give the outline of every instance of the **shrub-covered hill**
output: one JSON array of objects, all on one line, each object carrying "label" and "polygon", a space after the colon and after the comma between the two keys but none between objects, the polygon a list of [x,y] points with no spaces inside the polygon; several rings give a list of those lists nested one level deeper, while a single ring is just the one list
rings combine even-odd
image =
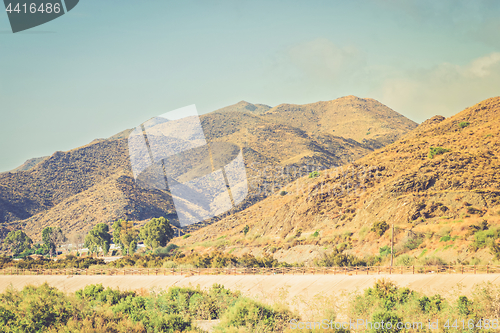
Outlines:
[{"label": "shrub-covered hill", "polygon": [[[179,245],[200,250],[215,247],[236,253],[251,252],[259,256],[264,252],[273,253],[275,258],[289,262],[310,260],[334,246],[341,246],[359,257],[386,254],[391,234],[389,226],[395,224],[396,253],[409,255],[409,261],[422,260],[431,256],[438,256],[449,262],[489,262],[497,256],[500,220],[500,98],[496,97],[484,101],[465,110],[450,118],[434,117],[397,141],[346,166],[307,176],[295,181],[262,202],[193,234],[188,238],[175,241]],[[373,226],[379,221],[387,225],[381,231]]]},{"label": "shrub-covered hill", "polygon": [[[363,156],[380,146],[392,141],[417,125],[377,101],[350,96],[333,101],[302,105],[284,105],[274,108],[242,102],[202,116],[201,121],[207,140],[212,144],[228,144],[242,148],[250,182],[250,194],[240,206],[230,211],[228,215],[252,205],[300,176],[299,167],[305,165],[326,166],[330,167],[343,165]],[[136,185],[132,175],[128,153],[128,129],[108,139],[95,140],[90,144],[65,152],[57,152],[25,170],[0,174],[0,224],[13,228],[24,228],[35,240],[44,226],[60,226],[66,234],[76,232],[85,232],[98,223],[110,223],[121,218],[141,222],[153,217],[166,216],[175,224],[176,216],[169,191],[146,190]],[[353,132],[345,129],[351,125],[344,119],[355,120],[364,125]],[[188,177],[202,176],[202,169],[185,170]],[[280,170],[287,167],[295,170],[284,175]],[[183,171],[183,167],[174,165],[173,169]],[[297,118],[290,123],[290,115]],[[157,123],[158,129],[165,124]],[[202,223],[196,227],[201,227],[208,223]]]}]

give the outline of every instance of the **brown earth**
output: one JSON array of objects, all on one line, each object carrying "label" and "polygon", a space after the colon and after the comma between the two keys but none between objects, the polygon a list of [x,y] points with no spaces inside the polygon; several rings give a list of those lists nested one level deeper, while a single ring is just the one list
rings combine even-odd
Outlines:
[{"label": "brown earth", "polygon": [[[468,247],[475,239],[468,231],[469,225],[477,225],[484,219],[495,229],[500,223],[500,164],[498,159],[500,151],[500,98],[496,97],[484,101],[449,118],[433,117],[399,140],[346,166],[322,172],[317,178],[304,177],[284,187],[282,195],[278,193],[243,211],[226,218],[185,239],[175,241],[187,250],[210,251],[215,248],[236,254],[250,252],[258,255],[271,254],[280,260],[292,262],[310,261],[333,246],[344,243],[350,253],[363,257],[378,254],[380,248],[389,244],[390,232],[386,232],[380,237],[370,230],[375,222],[380,221],[396,225],[396,248],[400,254],[406,253],[418,259],[430,256],[439,256],[450,262],[477,260],[487,263],[494,257],[486,247],[476,252]],[[430,158],[431,147],[440,147],[449,150]],[[406,244],[418,237],[422,243],[409,251]],[[245,237],[241,231],[247,224],[250,230]]]},{"label": "brown earth", "polygon": [[[229,215],[252,205],[309,171],[300,169],[305,165],[333,167],[346,164],[365,155],[381,145],[391,142],[417,125],[377,101],[350,96],[329,102],[322,102],[300,106],[284,104],[274,108],[244,102],[201,116],[202,125],[209,143],[229,143],[242,148],[250,182],[250,194],[244,202],[223,216]],[[131,130],[126,130],[108,139],[98,139],[87,145],[65,152],[57,152],[37,163],[31,161],[24,171],[0,173],[0,224],[9,228],[24,228],[30,236],[37,240],[42,228],[46,226],[60,226],[65,233],[86,232],[97,223],[111,223],[121,218],[141,223],[153,217],[166,216],[175,224],[176,217],[169,191],[146,190],[136,185],[131,173],[127,137]],[[195,229],[218,220],[217,218],[191,227]],[[362,124],[351,130],[352,123],[344,119]],[[296,119],[292,122],[288,121],[292,112]],[[283,173],[284,168],[293,171]]]}]

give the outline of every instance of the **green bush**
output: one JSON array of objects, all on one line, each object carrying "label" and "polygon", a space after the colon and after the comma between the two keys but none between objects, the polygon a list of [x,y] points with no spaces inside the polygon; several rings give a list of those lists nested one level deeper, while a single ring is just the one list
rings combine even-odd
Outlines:
[{"label": "green bush", "polygon": [[237,302],[222,315],[220,324],[216,327],[216,331],[223,332],[227,329],[233,327],[235,328],[242,327],[249,329],[253,332],[279,332],[283,331],[285,327],[288,327],[289,323],[293,316],[291,312],[287,309],[270,307],[255,301],[248,298],[241,298],[236,301]]},{"label": "green bush", "polygon": [[192,235],[190,234],[185,234],[183,237],[183,239],[186,239],[190,237]]},{"label": "green bush", "polygon": [[282,196],[286,195],[288,192],[283,190],[282,191],[281,190],[279,194]]},{"label": "green bush", "polygon": [[372,317],[372,323],[383,323],[383,325],[377,329],[377,328],[373,327],[370,332],[384,333],[399,332],[403,329],[397,327],[397,324],[402,321],[402,318],[392,312],[381,310],[377,311]]},{"label": "green bush", "polygon": [[441,147],[430,147],[430,150],[428,156],[431,160],[432,159],[437,155],[440,155],[450,151],[450,149],[446,149]]},{"label": "green bush", "polygon": [[320,176],[320,172],[318,171],[314,171],[310,173],[309,174],[309,178],[315,178]]},{"label": "green bush", "polygon": [[320,258],[315,259],[314,262],[315,265],[321,267],[336,267],[359,266],[367,266],[366,261],[349,254],[344,254],[344,248],[343,247],[339,248],[334,248],[332,252],[327,254],[328,253],[323,253]]},{"label": "green bush", "polygon": [[380,248],[379,247],[379,252],[380,256],[382,256],[383,257],[391,254],[391,249],[388,245],[384,246]]},{"label": "green bush", "polygon": [[371,229],[371,230],[380,236],[381,236],[389,229],[389,225],[384,221],[378,221],[380,222],[375,222]]},{"label": "green bush", "polygon": [[464,128],[469,126],[470,124],[469,122],[465,121],[461,122],[460,121],[459,126],[460,128]]},{"label": "green bush", "polygon": [[439,241],[442,242],[446,242],[450,240],[451,240],[451,236],[450,235],[446,235],[446,236],[441,237]]},{"label": "green bush", "polygon": [[434,256],[430,257],[427,257],[425,258],[421,261],[424,266],[437,266],[446,265],[446,263],[442,258]]},{"label": "green bush", "polygon": [[419,247],[423,242],[423,237],[419,235],[418,237],[408,239],[404,244],[404,248],[405,248],[411,251]]},{"label": "green bush", "polygon": [[396,258],[395,265],[398,266],[411,266],[414,264],[415,260],[416,259],[407,254],[403,254],[397,257]]}]

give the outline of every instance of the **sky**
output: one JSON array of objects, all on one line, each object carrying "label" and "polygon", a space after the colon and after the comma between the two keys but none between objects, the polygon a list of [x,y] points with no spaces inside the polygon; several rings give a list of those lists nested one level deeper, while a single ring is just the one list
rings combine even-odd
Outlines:
[{"label": "sky", "polygon": [[12,34],[6,13],[0,16],[0,171],[11,170],[30,158],[50,155],[57,151],[66,151],[88,143],[94,139],[107,137],[171,110],[194,104],[202,114],[243,100],[273,106],[283,103],[303,104],[336,99],[348,95],[375,99],[418,123],[438,114],[448,117],[487,98],[500,95],[500,1],[429,0],[275,1],[255,1],[82,0],[71,12],[57,19],[24,32]]}]

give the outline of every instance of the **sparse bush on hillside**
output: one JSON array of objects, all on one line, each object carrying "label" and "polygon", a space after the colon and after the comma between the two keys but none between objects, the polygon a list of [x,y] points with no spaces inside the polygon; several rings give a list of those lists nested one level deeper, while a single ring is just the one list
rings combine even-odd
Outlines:
[{"label": "sparse bush on hillside", "polygon": [[391,249],[388,245],[384,246],[380,248],[379,249],[379,253],[381,257],[384,257],[391,254]]},{"label": "sparse bush on hillside", "polygon": [[442,258],[434,256],[430,257],[427,257],[421,260],[421,264],[425,266],[437,266],[446,265],[446,263]]},{"label": "sparse bush on hillside", "polygon": [[282,197],[283,196],[285,195],[289,192],[283,190],[279,193]]},{"label": "sparse bush on hillside", "polygon": [[320,172],[318,171],[314,171],[310,173],[309,174],[309,178],[315,178],[320,176]]},{"label": "sparse bush on hillside", "polygon": [[469,126],[470,124],[469,122],[465,121],[461,122],[460,121],[459,126],[460,128],[464,128]]},{"label": "sparse bush on hillside", "polygon": [[384,221],[378,221],[380,222],[375,222],[370,230],[381,236],[389,229],[389,225]]},{"label": "sparse bush on hillside", "polygon": [[414,265],[415,261],[415,258],[407,254],[403,254],[397,257],[396,256],[395,265],[398,266],[410,266]]},{"label": "sparse bush on hillside", "polygon": [[467,207],[467,213],[473,215],[478,214],[482,215],[482,210],[472,207]]},{"label": "sparse bush on hillside", "polygon": [[248,225],[245,225],[244,229],[243,227],[243,232],[245,236],[246,236],[249,231],[249,229],[250,229]]},{"label": "sparse bush on hillside", "polygon": [[450,151],[450,149],[446,149],[441,147],[430,147],[430,150],[428,156],[431,160],[432,159],[437,155],[440,155]]},{"label": "sparse bush on hillside", "polygon": [[410,251],[415,249],[419,247],[423,242],[423,238],[421,237],[415,237],[417,238],[412,238],[407,240],[404,244],[404,247]]},{"label": "sparse bush on hillside", "polygon": [[321,267],[336,267],[359,266],[367,266],[367,262],[352,255],[346,254],[344,253],[344,249],[342,246],[340,249],[334,248],[332,252],[327,254],[328,253],[323,253],[320,258],[314,260],[314,265]]}]

